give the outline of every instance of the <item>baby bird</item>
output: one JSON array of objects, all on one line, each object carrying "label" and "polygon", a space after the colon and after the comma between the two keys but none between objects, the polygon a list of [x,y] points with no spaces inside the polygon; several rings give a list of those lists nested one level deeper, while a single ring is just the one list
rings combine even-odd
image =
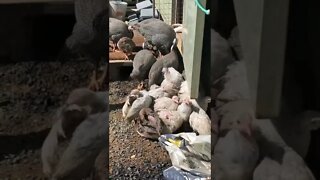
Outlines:
[{"label": "baby bird", "polygon": [[[222,133],[215,147],[214,152],[213,160],[215,164],[216,169],[214,173],[216,179],[223,180],[247,180],[253,178],[253,172],[259,157],[259,152],[258,147],[252,137],[240,128],[241,129],[233,129],[229,131]],[[232,170],[230,169],[232,166]]]},{"label": "baby bird", "polygon": [[131,38],[125,37],[123,37],[118,41],[117,46],[121,52],[122,51],[125,55],[125,60],[129,60],[129,56],[131,56],[133,51],[136,46],[136,45]]},{"label": "baby bird", "polygon": [[144,108],[139,112],[139,116],[140,118],[138,122],[138,126],[137,130],[138,134],[144,137],[151,139],[159,139],[157,138],[161,135],[163,123],[162,123],[157,114],[152,111],[152,109],[148,108]]},{"label": "baby bird", "polygon": [[188,122],[189,120],[189,118],[192,112],[192,103],[188,100],[182,100],[181,104],[178,106],[177,110],[179,113],[181,117],[184,122]]},{"label": "baby bird", "polygon": [[190,127],[191,125],[192,129],[200,135],[211,135],[211,121],[209,117],[203,109],[199,109],[199,112],[192,112],[189,119]]},{"label": "baby bird", "polygon": [[58,162],[58,151],[62,142],[69,140],[73,137],[76,130],[88,116],[92,114],[99,113],[107,111],[108,105],[107,92],[94,92],[85,88],[79,88],[72,91],[69,95],[65,103],[57,112],[56,121],[53,125],[41,148],[41,157],[43,168],[43,173],[50,177],[54,172],[54,170]]},{"label": "baby bird", "polygon": [[179,102],[179,98],[176,96],[171,97],[173,98],[163,97],[155,100],[154,107],[155,112],[158,112],[162,110],[169,110],[173,111],[177,110]]},{"label": "baby bird", "polygon": [[127,116],[128,112],[131,107],[133,102],[139,97],[138,95],[134,95],[132,94],[128,96],[126,100],[122,109],[123,118],[125,118]]},{"label": "baby bird", "polygon": [[162,70],[163,76],[164,74],[164,79],[178,87],[180,87],[182,82],[184,81],[183,77],[177,70],[172,67],[164,67]]},{"label": "baby bird", "polygon": [[178,97],[179,97],[181,101],[184,100],[189,100],[190,98],[190,93],[188,87],[187,81],[183,81],[181,84],[180,89],[178,93]]},{"label": "baby bird", "polygon": [[133,102],[131,107],[128,112],[126,118],[125,116],[125,120],[130,121],[137,117],[141,109],[150,107],[153,101],[152,97],[146,94],[143,96],[138,98]]},{"label": "baby bird", "polygon": [[164,79],[161,84],[161,89],[162,87],[163,91],[167,93],[171,96],[178,95],[179,90],[179,86],[177,86],[173,83],[169,82],[168,80]]},{"label": "baby bird", "polygon": [[162,110],[158,112],[159,117],[165,125],[166,127],[169,131],[169,133],[173,133],[179,129],[182,125],[183,124],[183,120],[178,111],[164,110]]},{"label": "baby bird", "polygon": [[82,123],[79,126],[75,131],[73,136],[67,148],[64,152],[58,164],[55,172],[52,179],[56,180],[61,179],[81,179],[88,178],[95,168],[95,162],[97,157],[103,149],[107,147],[107,127],[106,125],[109,113],[110,112],[104,112],[91,115]]},{"label": "baby bird", "polygon": [[[252,135],[252,123],[254,119],[254,116],[252,108],[248,102],[244,101],[235,102],[230,102],[224,105],[222,111],[220,108],[218,113],[221,118],[221,122],[219,136],[220,136],[214,150],[214,160],[216,163],[216,178],[222,180],[227,180],[231,179],[236,180],[245,180],[253,178],[253,172],[259,157],[259,149],[256,142],[254,137]],[[230,167],[234,167],[232,171],[230,171]]]},{"label": "baby bird", "polygon": [[165,92],[163,88],[162,88],[157,85],[153,85],[150,87],[150,91],[149,89],[148,94],[154,98],[154,99],[158,99],[164,97],[170,97],[170,95],[166,92]]},{"label": "baby bird", "polygon": [[127,116],[128,112],[132,105],[134,101],[138,98],[143,96],[144,95],[140,92],[141,91],[137,89],[133,89],[127,97],[123,107],[122,110],[123,118],[125,118]]},{"label": "baby bird", "polygon": [[284,153],[278,158],[274,158],[264,157],[260,164],[255,168],[253,176],[253,180],[315,180],[315,177],[307,166],[304,161],[293,149],[289,147],[284,147]]}]

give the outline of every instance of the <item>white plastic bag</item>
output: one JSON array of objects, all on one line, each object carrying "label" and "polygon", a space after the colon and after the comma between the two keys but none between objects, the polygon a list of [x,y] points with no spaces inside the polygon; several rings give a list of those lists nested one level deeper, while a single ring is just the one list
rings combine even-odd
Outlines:
[{"label": "white plastic bag", "polygon": [[197,136],[195,133],[182,133],[178,134],[171,134],[161,135],[159,138],[161,145],[165,147],[168,152],[172,162],[172,164],[175,168],[179,168],[197,176],[206,178],[211,177],[211,135],[201,135]]}]

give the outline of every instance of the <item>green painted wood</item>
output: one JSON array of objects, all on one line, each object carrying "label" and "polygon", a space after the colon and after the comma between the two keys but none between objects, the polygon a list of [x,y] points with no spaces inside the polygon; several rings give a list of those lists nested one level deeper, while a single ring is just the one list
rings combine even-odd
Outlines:
[{"label": "green painted wood", "polygon": [[280,101],[282,85],[283,64],[284,62],[285,54],[286,32],[289,0],[280,1],[274,0],[265,1],[263,0],[234,0],[235,10],[237,18],[240,40],[247,68],[247,72],[252,102],[256,112],[257,117],[262,118],[270,118],[278,116],[280,109]]},{"label": "green painted wood", "polygon": [[261,40],[260,59],[259,75],[256,104],[256,114],[258,118],[275,118],[279,116],[281,107],[282,85],[284,67],[287,30],[288,13],[289,5],[289,0],[269,0],[264,2],[264,9]]},{"label": "green painted wood", "polygon": [[[202,54],[203,38],[204,27],[205,15],[196,5],[194,1],[184,1],[184,6],[183,13],[184,11],[183,20],[183,26],[186,31],[182,33],[183,45],[183,53],[185,72],[187,80],[191,98],[198,98],[199,85],[201,65]],[[203,7],[206,7],[206,0],[201,0]]]}]

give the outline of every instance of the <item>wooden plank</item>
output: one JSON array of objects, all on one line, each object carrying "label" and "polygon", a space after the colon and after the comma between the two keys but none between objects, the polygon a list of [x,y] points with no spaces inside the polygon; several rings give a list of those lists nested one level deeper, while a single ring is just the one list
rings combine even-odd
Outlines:
[{"label": "wooden plank", "polygon": [[[191,98],[197,98],[198,96],[199,85],[201,65],[203,38],[205,15],[196,5],[193,1],[185,1],[184,3],[183,27],[187,30],[181,34],[183,40],[182,44],[183,48],[183,54],[185,71]],[[207,1],[200,1],[204,8]]]},{"label": "wooden plank", "polygon": [[256,110],[256,114],[258,118],[276,118],[280,113],[282,90],[282,83],[285,57],[285,53],[287,30],[288,13],[289,5],[289,0],[269,0],[264,2],[264,9],[261,40],[260,58],[257,95]]},{"label": "wooden plank", "polygon": [[111,65],[126,66],[133,66],[133,61],[131,60],[110,60],[109,63]]},{"label": "wooden plank", "polygon": [[285,50],[288,12],[289,4],[289,0],[280,1],[274,0],[265,1],[259,0],[234,0],[241,42],[245,60],[247,64],[248,76],[249,83],[252,96],[252,102],[255,108],[257,118],[274,118],[278,116],[280,111],[281,96],[282,90],[282,82],[283,68],[285,57]]},{"label": "wooden plank", "polygon": [[254,110],[256,110],[256,101],[258,81],[260,52],[261,37],[262,27],[263,1],[264,0],[234,0],[234,4],[237,21],[238,26],[239,30],[239,36],[242,47],[243,54],[244,58],[247,68],[247,75],[249,84],[252,103]]}]

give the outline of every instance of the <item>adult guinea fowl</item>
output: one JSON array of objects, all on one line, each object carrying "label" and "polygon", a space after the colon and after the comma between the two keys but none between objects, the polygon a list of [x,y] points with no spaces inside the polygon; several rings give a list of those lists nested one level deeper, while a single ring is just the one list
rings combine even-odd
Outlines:
[{"label": "adult guinea fowl", "polygon": [[149,73],[149,87],[154,84],[159,85],[160,85],[163,80],[164,80],[164,75],[163,77],[162,71],[164,67],[171,67],[177,70],[180,68],[180,62],[182,61],[182,57],[175,43],[171,47],[171,52],[168,54],[158,59],[152,66]]},{"label": "adult guinea fowl", "polygon": [[132,39],[134,35],[132,30],[128,26],[125,22],[122,21],[115,18],[109,18],[109,40],[113,43],[110,45],[114,48],[111,50],[115,51],[117,46],[118,41],[122,38],[125,37]]},{"label": "adult guinea fowl", "polygon": [[144,48],[149,48],[147,49],[155,50],[153,47],[155,46],[157,51],[158,49],[159,51],[161,56],[165,55],[169,53],[170,53],[170,49],[172,45],[173,43],[174,45],[174,39],[176,38],[176,34],[173,28],[173,27],[158,19],[152,18],[143,21],[132,26],[132,29],[138,30],[141,35],[145,38]]},{"label": "adult guinea fowl", "polygon": [[156,59],[150,50],[143,49],[136,54],[133,61],[133,69],[130,75],[131,78],[134,79],[138,80],[141,82],[145,80],[148,76],[148,74],[152,66],[156,61]]},{"label": "adult guinea fowl", "polygon": [[99,90],[99,88],[102,84],[107,74],[107,68],[105,68],[102,76],[97,80],[97,73],[99,65],[100,60],[106,57],[107,51],[107,36],[108,6],[107,1],[103,0],[90,1],[86,0],[75,0],[74,4],[75,10],[76,23],[74,26],[73,31],[71,36],[67,38],[65,45],[72,52],[78,54],[82,54],[86,56],[91,60],[95,61],[95,69],[93,73],[92,81],[90,83],[89,88],[93,90]]}]

